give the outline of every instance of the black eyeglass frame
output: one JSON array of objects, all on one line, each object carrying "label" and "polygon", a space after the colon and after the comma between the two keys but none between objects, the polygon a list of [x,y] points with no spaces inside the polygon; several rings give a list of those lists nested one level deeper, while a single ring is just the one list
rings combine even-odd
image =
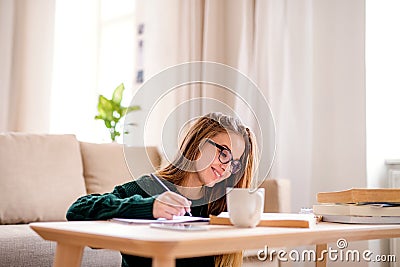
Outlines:
[{"label": "black eyeglass frame", "polygon": [[[206,141],[214,146],[220,150],[218,157],[219,161],[223,164],[227,164],[227,163],[231,162],[230,166],[230,170],[231,174],[235,174],[235,173],[239,172],[242,167],[240,160],[234,160],[233,157],[232,153],[230,149],[219,144],[207,138]],[[221,156],[224,151],[225,151],[229,152],[230,158],[229,160],[225,162],[222,159],[221,161]]]}]

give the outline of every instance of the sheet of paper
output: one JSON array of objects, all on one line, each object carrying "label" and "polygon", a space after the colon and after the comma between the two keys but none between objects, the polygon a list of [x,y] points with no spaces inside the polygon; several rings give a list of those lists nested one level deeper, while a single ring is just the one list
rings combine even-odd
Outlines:
[{"label": "sheet of paper", "polygon": [[126,223],[139,224],[161,223],[168,224],[178,223],[193,222],[209,222],[209,218],[198,217],[188,216],[174,216],[172,220],[170,220],[162,218],[152,220],[150,219],[133,219],[117,218],[113,218],[111,221]]}]

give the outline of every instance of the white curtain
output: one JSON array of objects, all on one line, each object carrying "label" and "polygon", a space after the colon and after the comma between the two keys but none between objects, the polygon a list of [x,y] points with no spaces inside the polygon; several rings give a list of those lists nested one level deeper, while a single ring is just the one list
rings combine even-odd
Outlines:
[{"label": "white curtain", "polygon": [[[153,9],[149,8],[146,14],[151,14],[148,27],[155,30],[148,35],[148,45],[147,68],[153,74],[167,66],[195,60],[215,61],[237,68],[255,81],[270,104],[275,118],[277,148],[275,161],[270,176],[276,178],[286,178],[292,182],[292,210],[297,211],[302,207],[311,207],[315,202],[315,194],[319,192],[366,186],[365,121],[365,78],[364,55],[365,0],[348,1],[344,0],[301,0],[297,1],[279,0],[247,1],[243,0],[227,1],[183,1],[175,0],[168,3],[153,1]],[[223,100],[230,105],[235,105],[234,100],[219,90],[208,90],[202,85],[201,89],[194,86],[183,95],[179,95],[172,106],[186,99],[200,96]],[[194,107],[204,113],[209,107]],[[253,99],[253,108],[257,109],[257,99]],[[191,116],[189,111],[183,115],[188,120]],[[170,141],[177,133],[170,133]]]},{"label": "white curtain", "polygon": [[366,187],[365,108],[365,73],[364,58],[365,4],[364,0],[347,1],[311,0],[293,1],[271,0],[269,1],[256,1],[254,16],[255,26],[254,51],[250,73],[269,101],[275,118],[277,135],[277,153],[271,177],[291,179],[292,185],[292,209],[297,212],[302,207],[311,207],[315,202],[316,193],[322,191],[340,190],[352,187]]},{"label": "white curtain", "polygon": [[[275,118],[277,148],[275,162],[269,177],[284,178],[291,180],[292,190],[291,195],[292,211],[297,212],[303,207],[312,207],[316,202],[316,193],[323,191],[343,190],[353,187],[366,187],[366,135],[365,102],[365,62],[364,58],[365,32],[365,0],[350,1],[308,0],[293,1],[271,0],[255,2],[254,17],[254,30],[249,27],[250,35],[254,34],[253,53],[249,66],[249,75],[253,78],[269,101]],[[351,243],[350,249],[357,249],[361,251],[367,248],[367,242]],[[368,266],[365,262],[352,263],[357,266]],[[341,266],[342,262],[331,262],[332,266]],[[297,263],[296,266],[311,266],[313,264]]]},{"label": "white curtain", "polygon": [[[149,0],[147,1],[137,1],[138,23],[145,23],[144,52],[144,62],[145,80],[149,78],[166,68],[178,64],[194,61],[213,61],[233,66],[237,65],[239,54],[241,35],[241,21],[243,0],[235,1],[229,0],[215,1],[171,0],[167,1]],[[163,100],[154,113],[163,114],[159,117],[169,116],[175,108],[186,101],[201,97],[211,99],[220,100],[234,108],[234,97],[217,86],[202,84],[193,84],[180,87],[168,96],[164,96]],[[177,116],[176,129],[167,133],[167,139],[176,147],[178,142],[177,137],[181,126],[192,118],[215,108],[211,102],[203,101],[202,103],[196,102],[189,106],[184,106]],[[162,130],[163,122],[161,118],[153,118],[150,123],[148,135],[152,135],[154,141],[159,137],[155,135]],[[159,145],[158,141],[154,142]]]},{"label": "white curtain", "polygon": [[54,0],[40,0],[36,1],[22,0],[0,0],[0,59],[1,63],[0,70],[0,132],[11,131],[42,132],[47,132],[49,127],[50,93],[51,85],[54,15]]},{"label": "white curtain", "polygon": [[[365,119],[364,19],[365,15],[364,0],[345,1],[311,0],[290,1],[286,0],[184,1],[176,0],[164,2],[152,0],[138,8],[147,24],[147,46],[145,50],[145,71],[151,76],[166,67],[179,63],[197,60],[215,61],[237,68],[255,81],[270,104],[275,118],[277,148],[275,161],[270,176],[276,178],[286,178],[292,182],[292,210],[297,211],[302,207],[311,207],[315,202],[315,194],[319,192],[366,186]],[[198,87],[194,86],[163,107],[166,111],[184,100],[200,96],[220,99],[232,106],[234,101],[220,90],[205,90],[206,86]],[[194,107],[195,111],[207,112],[208,107]],[[193,115],[188,111],[182,119],[189,119]],[[171,132],[169,140],[175,140],[177,133]],[[253,99],[253,108],[257,109],[257,99]],[[159,124],[154,126],[155,132],[160,130]],[[248,100],[255,96],[248,95]]]}]

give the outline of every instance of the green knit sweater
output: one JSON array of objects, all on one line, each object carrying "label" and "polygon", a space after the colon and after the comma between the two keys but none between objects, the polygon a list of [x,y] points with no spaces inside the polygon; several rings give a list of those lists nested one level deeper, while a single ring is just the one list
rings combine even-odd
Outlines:
[{"label": "green knit sweater", "polygon": [[[141,178],[115,187],[111,193],[101,194],[94,194],[83,196],[76,200],[69,209],[66,216],[68,220],[104,220],[114,218],[131,218],[154,219],[152,211],[155,198],[166,190],[163,187],[148,176],[142,176]],[[176,267],[214,267],[214,257],[211,256],[182,259],[176,260]],[[153,264],[151,258],[147,258],[136,256],[122,254],[122,267],[149,267]],[[204,204],[204,198],[197,200],[192,200],[192,207],[191,211],[194,216],[208,217],[207,204]],[[165,183],[171,191],[177,192],[176,187],[169,183]]]},{"label": "green knit sweater", "polygon": [[[115,187],[111,193],[99,194],[92,194],[81,197],[75,201],[69,209],[66,216],[67,220],[105,220],[113,218],[129,218],[154,219],[153,214],[153,208],[154,200],[162,193],[166,191],[159,183],[155,181],[149,176],[145,175],[136,180]],[[208,217],[207,206],[202,198],[197,200],[192,200],[192,214],[195,216]],[[173,192],[179,193],[173,184],[166,182],[165,185]]]},{"label": "green knit sweater", "polygon": [[101,194],[92,194],[81,197],[75,201],[69,209],[66,216],[67,220],[104,220],[117,217],[122,218],[133,218],[154,219],[152,214],[153,204],[156,197],[165,190],[158,185],[148,176],[144,176],[136,180],[115,187],[111,193]]}]

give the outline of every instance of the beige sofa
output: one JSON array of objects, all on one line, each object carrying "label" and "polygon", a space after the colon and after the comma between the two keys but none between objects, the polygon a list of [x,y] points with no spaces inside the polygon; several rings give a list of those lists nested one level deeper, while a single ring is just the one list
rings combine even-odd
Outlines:
[{"label": "beige sofa", "polygon": [[[77,198],[83,195],[93,193],[102,193],[111,191],[115,185],[125,183],[133,178],[126,166],[122,145],[116,144],[96,144],[79,142],[74,135],[44,135],[11,133],[9,134],[0,134],[0,266],[52,266],[56,243],[43,240],[30,229],[28,223],[39,221],[65,221],[65,215],[68,208]],[[263,185],[266,189],[266,211],[273,212],[289,211],[289,186],[286,180],[267,180]],[[140,173],[148,173],[159,167],[161,160],[156,148],[129,148],[130,155],[129,159],[134,161],[135,174]],[[86,248],[84,252],[82,266],[102,266],[106,267],[120,266],[121,260],[119,252]],[[254,255],[245,258],[245,265],[255,261]],[[145,158],[151,158],[151,165]]]}]

